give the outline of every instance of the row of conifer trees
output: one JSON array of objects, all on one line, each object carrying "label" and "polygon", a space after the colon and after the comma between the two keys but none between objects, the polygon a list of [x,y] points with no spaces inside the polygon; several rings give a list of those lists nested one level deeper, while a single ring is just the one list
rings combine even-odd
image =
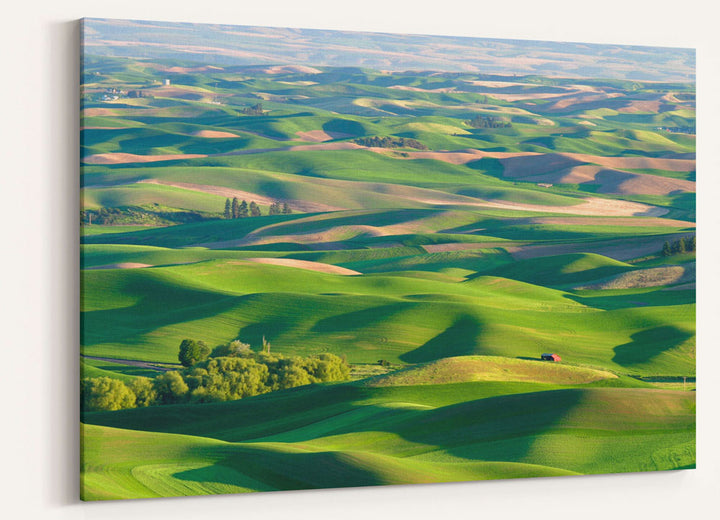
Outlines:
[{"label": "row of conifer trees", "polygon": [[[240,218],[262,216],[262,210],[256,202],[252,201],[248,204],[246,200],[239,201],[237,197],[232,198],[234,199],[227,198],[225,203],[224,216],[225,219],[235,219]],[[287,203],[273,202],[268,209],[268,215],[289,214],[293,211]]]}]

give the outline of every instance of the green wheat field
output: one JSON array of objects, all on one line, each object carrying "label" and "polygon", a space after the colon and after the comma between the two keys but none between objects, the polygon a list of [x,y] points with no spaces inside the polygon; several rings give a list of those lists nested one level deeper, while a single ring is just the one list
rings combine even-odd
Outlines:
[{"label": "green wheat field", "polygon": [[[81,498],[97,500],[688,469],[695,467],[695,56],[693,50],[93,19],[84,19],[81,94]],[[542,354],[556,354],[561,361],[541,360]]]}]

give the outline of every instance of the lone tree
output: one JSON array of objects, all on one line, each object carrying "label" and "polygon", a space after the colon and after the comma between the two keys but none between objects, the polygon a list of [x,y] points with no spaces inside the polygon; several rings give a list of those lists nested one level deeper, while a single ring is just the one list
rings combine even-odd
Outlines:
[{"label": "lone tree", "polygon": [[209,347],[203,342],[189,339],[185,339],[180,343],[178,358],[181,364],[186,367],[189,367],[208,358],[210,351]]},{"label": "lone tree", "polygon": [[281,207],[279,203],[280,202],[274,202],[270,205],[269,210],[269,215],[276,215],[281,213]]},{"label": "lone tree", "polygon": [[251,214],[249,215],[254,217],[262,215],[261,211],[258,205],[253,201],[252,200],[249,206],[250,213]]},{"label": "lone tree", "polygon": [[247,203],[244,199],[240,204],[238,210],[238,215],[241,219],[242,218],[248,217],[248,205]]},{"label": "lone tree", "polygon": [[232,206],[231,202],[229,198],[227,198],[225,203],[224,216],[225,219],[230,219],[232,216]]},{"label": "lone tree", "polygon": [[662,251],[662,255],[665,256],[670,256],[672,253],[671,244],[667,241],[665,241],[663,245]]},{"label": "lone tree", "polygon": [[239,202],[237,198],[238,197],[234,197],[232,201],[232,206],[231,215],[233,219],[234,219],[238,218],[239,214]]},{"label": "lone tree", "polygon": [[290,214],[293,212],[287,203],[283,203],[282,209],[282,213],[285,214]]}]

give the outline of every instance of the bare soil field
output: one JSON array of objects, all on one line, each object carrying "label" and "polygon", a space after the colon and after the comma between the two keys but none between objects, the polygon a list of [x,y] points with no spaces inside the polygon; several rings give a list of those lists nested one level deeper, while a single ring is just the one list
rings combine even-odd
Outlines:
[{"label": "bare soil field", "polygon": [[234,138],[239,137],[238,135],[230,132],[211,130],[202,130],[192,134],[197,137],[212,138]]},{"label": "bare soil field", "polygon": [[651,227],[695,227],[697,223],[687,221],[658,218],[608,218],[590,217],[586,218],[582,217],[537,217],[529,219],[529,223],[557,225],[610,226]]},{"label": "bare soil field", "polygon": [[208,157],[204,154],[179,154],[157,155],[141,155],[126,153],[105,153],[101,154],[90,155],[82,160],[87,164],[96,164],[100,165],[105,164],[147,163],[154,162]]},{"label": "bare soil field", "polygon": [[153,265],[149,264],[130,262],[121,262],[123,263],[108,264],[99,266],[89,267],[85,269],[89,270],[110,269],[135,269],[142,268],[153,267]]},{"label": "bare soil field", "polygon": [[609,289],[624,289],[657,287],[679,283],[687,283],[695,281],[695,263],[688,266],[665,266],[638,270],[620,274],[604,281],[584,286],[576,287],[580,289],[602,290]]},{"label": "bare soil field", "polygon": [[280,258],[249,258],[244,261],[266,264],[297,268],[314,271],[332,274],[346,275],[360,275],[360,272],[334,265],[317,262],[301,260]]},{"label": "bare soil field", "polygon": [[318,142],[324,142],[332,140],[352,137],[352,135],[340,132],[328,132],[321,130],[312,130],[314,131],[300,132],[295,133],[299,139],[303,141]]},{"label": "bare soil field", "polygon": [[[625,239],[615,239],[593,242],[562,244],[520,246],[516,251],[510,252],[515,259],[523,259],[582,252],[595,253],[618,260],[623,261],[659,253],[668,236],[650,236],[648,237],[636,237]],[[675,237],[679,238],[684,235],[679,234]]]}]

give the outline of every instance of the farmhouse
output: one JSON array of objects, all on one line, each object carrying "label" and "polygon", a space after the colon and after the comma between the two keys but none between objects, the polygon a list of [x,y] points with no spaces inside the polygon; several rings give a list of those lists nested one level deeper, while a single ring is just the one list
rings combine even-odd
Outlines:
[{"label": "farmhouse", "polygon": [[551,353],[544,353],[541,355],[541,359],[547,361],[559,362],[561,361],[561,357],[557,354]]}]

